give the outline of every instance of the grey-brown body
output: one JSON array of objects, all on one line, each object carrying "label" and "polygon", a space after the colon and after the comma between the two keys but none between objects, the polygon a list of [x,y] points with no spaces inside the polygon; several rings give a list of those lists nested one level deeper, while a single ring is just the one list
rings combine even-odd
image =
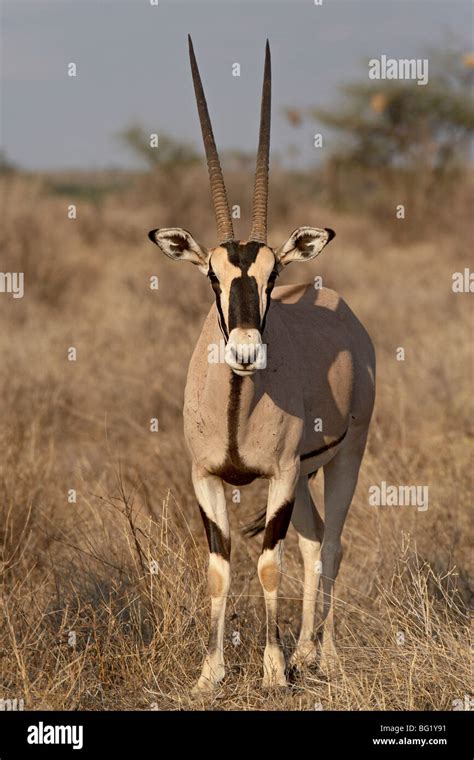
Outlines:
[{"label": "grey-brown body", "polygon": [[[184,415],[185,435],[194,462],[208,472],[219,475],[227,474],[226,482],[238,485],[258,477],[274,477],[302,456],[301,473],[310,473],[333,458],[351,426],[367,425],[372,413],[374,395],[375,361],[372,343],[363,326],[338,294],[326,288],[316,289],[311,285],[291,285],[274,288],[263,338],[267,349],[267,368],[250,377],[237,379],[228,365],[209,363],[209,347],[222,342],[215,305],[210,310],[195,348],[189,367],[185,396]],[[237,453],[247,469],[232,473],[229,466],[229,448],[232,455]],[[236,411],[233,406],[237,392],[240,404]],[[237,411],[238,419],[228,420]]]}]

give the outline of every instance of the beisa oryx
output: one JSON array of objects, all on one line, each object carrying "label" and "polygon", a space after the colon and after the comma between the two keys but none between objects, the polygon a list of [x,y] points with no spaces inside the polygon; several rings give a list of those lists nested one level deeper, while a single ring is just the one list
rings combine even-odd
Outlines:
[{"label": "beisa oryx", "polygon": [[[297,228],[280,248],[272,248],[267,242],[267,212],[271,85],[270,49],[267,41],[250,239],[235,240],[221,168],[192,43],[189,37],[191,67],[217,225],[218,245],[207,249],[182,228],[157,228],[148,234],[166,255],[178,261],[191,261],[210,281],[216,300],[207,317],[190,362],[185,393],[184,414],[185,435],[192,459],[192,478],[210,549],[208,576],[211,599],[210,639],[196,690],[211,690],[224,676],[224,626],[226,599],[230,583],[230,538],[224,483],[241,487],[260,477],[269,480],[268,502],[261,529],[265,532],[257,569],[266,605],[267,634],[263,665],[264,685],[286,685],[285,661],[278,634],[277,610],[283,543],[290,521],[297,533],[304,566],[304,587],[301,630],[291,665],[299,666],[316,660],[317,650],[314,635],[315,603],[320,580],[323,594],[321,668],[329,672],[337,661],[333,638],[334,583],[342,556],[341,534],[358,478],[374,402],[375,386],[375,359],[372,343],[362,325],[337,293],[324,288],[317,290],[310,284],[274,287],[277,277],[288,263],[313,259],[335,235],[332,230],[306,226]],[[313,496],[316,472],[324,467],[324,523],[316,509]],[[209,363],[209,347],[218,345],[224,337],[226,361]]]}]

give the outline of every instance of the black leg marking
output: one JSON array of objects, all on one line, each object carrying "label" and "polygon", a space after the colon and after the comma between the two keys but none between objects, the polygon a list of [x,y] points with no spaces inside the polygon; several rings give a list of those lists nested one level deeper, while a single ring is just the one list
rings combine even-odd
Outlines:
[{"label": "black leg marking", "polygon": [[277,619],[270,616],[267,621],[267,640],[268,644],[280,646],[281,639],[279,627]]},{"label": "black leg marking", "polygon": [[[266,550],[273,550],[278,543],[285,538],[290,521],[294,503],[294,499],[283,504],[273,516],[268,523],[265,530],[262,549],[262,553]],[[274,611],[267,607],[267,644],[272,645],[279,646],[280,638],[277,617]],[[276,566],[272,569],[276,577],[269,579],[272,585],[275,583],[273,590],[278,586],[280,571]],[[261,579],[265,589],[265,580]]]},{"label": "black leg marking", "polygon": [[209,634],[207,651],[210,654],[214,653],[217,648],[218,640],[218,620],[211,618],[210,629]]},{"label": "black leg marking", "polygon": [[210,552],[218,554],[228,561],[230,560],[230,555],[231,543],[230,538],[225,537],[223,533],[216,523],[208,517],[202,507],[199,505],[200,510],[204,525],[208,542]]},{"label": "black leg marking", "polygon": [[291,500],[282,505],[268,523],[265,529],[262,551],[269,549],[273,549],[279,541],[284,539],[286,535],[290,521],[294,504],[294,500]]}]

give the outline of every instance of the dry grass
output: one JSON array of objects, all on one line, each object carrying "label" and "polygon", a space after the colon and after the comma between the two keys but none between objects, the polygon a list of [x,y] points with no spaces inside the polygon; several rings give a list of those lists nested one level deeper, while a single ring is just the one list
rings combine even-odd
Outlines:
[{"label": "dry grass", "polygon": [[[298,677],[288,692],[266,693],[260,687],[264,633],[264,607],[256,570],[260,539],[242,539],[238,529],[263,505],[264,483],[243,489],[241,505],[229,504],[233,538],[233,582],[227,617],[227,679],[210,702],[191,701],[190,687],[197,676],[207,637],[206,552],[203,531],[193,498],[182,433],[181,406],[187,363],[212,296],[207,283],[192,267],[170,263],[145,239],[148,228],[180,223],[208,244],[212,242],[212,221],[201,169],[190,172],[162,206],[149,194],[132,189],[105,196],[99,204],[78,200],[78,220],[67,220],[68,198],[48,195],[41,178],[10,177],[2,181],[2,271],[25,271],[25,299],[0,294],[0,380],[3,403],[0,430],[2,609],[0,622],[1,698],[23,698],[30,709],[321,709],[447,709],[471,690],[467,609],[473,592],[468,579],[471,538],[468,514],[472,463],[471,393],[472,295],[451,293],[451,274],[465,267],[468,239],[461,230],[442,232],[427,221],[424,243],[394,245],[375,224],[319,209],[309,200],[287,204],[276,186],[271,241],[280,242],[300,223],[334,227],[339,237],[315,264],[290,268],[284,280],[308,279],[318,272],[349,301],[371,332],[378,354],[378,400],[367,453],[344,535],[345,554],[337,588],[337,638],[341,661],[340,676],[328,684],[316,669]],[[291,530],[286,545],[280,621],[285,649],[291,652],[298,629],[302,583],[295,537]],[[368,486],[382,482],[430,486],[428,512],[409,507],[369,507]],[[160,290],[149,290],[149,276],[160,274]],[[405,347],[406,362],[396,362],[396,347]],[[77,348],[77,362],[66,360],[69,346]],[[159,418],[159,433],[148,430],[151,417]],[[239,197],[242,179],[233,177],[234,194]],[[68,490],[77,490],[77,503],[68,503]],[[233,645],[234,632],[239,631],[241,644]]]}]

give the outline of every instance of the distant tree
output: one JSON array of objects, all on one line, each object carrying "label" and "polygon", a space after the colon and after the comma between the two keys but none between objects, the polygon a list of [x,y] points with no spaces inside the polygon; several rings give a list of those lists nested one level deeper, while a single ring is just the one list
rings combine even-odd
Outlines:
[{"label": "distant tree", "polygon": [[11,173],[17,170],[16,166],[7,156],[5,150],[0,149],[0,174],[6,174]]},{"label": "distant tree", "polygon": [[[474,75],[474,54],[463,55],[457,51],[453,52],[428,51],[429,77],[427,85],[418,85],[414,80],[368,80],[350,83],[342,87],[343,99],[332,109],[313,108],[287,113],[288,122],[297,128],[303,119],[315,120],[337,133],[341,139],[336,139],[320,172],[314,172],[315,191],[321,192],[328,203],[341,210],[363,209],[388,226],[393,224],[397,235],[410,235],[414,237],[424,229],[423,221],[432,213],[439,219],[441,213],[451,213],[455,197],[465,199],[469,193],[469,168],[472,158],[472,139],[474,135],[474,106],[472,98]],[[408,206],[407,223],[401,225],[394,219],[394,202]],[[457,205],[462,208],[467,204],[462,200]]]},{"label": "distant tree", "polygon": [[472,99],[472,89],[474,74],[474,55],[462,55],[452,52],[441,54],[436,52],[429,55],[430,70],[428,84],[419,86],[414,81],[400,80],[381,80],[346,85],[342,89],[346,100],[334,110],[312,109],[312,116],[325,125],[343,133],[343,143],[335,149],[340,161],[367,167],[413,168],[422,166],[440,173],[462,167],[469,156],[470,143],[474,134],[474,105]]}]

